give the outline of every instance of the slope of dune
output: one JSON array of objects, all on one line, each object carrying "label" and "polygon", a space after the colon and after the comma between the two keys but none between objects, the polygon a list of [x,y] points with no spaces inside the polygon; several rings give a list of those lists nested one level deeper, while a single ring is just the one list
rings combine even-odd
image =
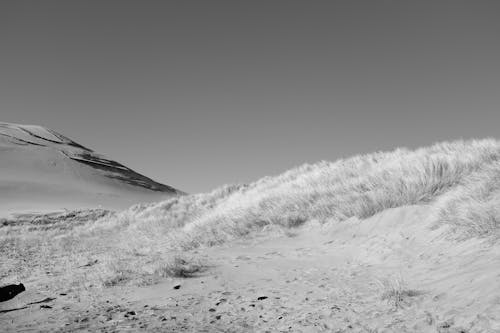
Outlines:
[{"label": "slope of dune", "polygon": [[221,243],[240,238],[268,226],[292,228],[309,221],[316,221],[320,223],[340,223],[352,217],[367,218],[386,209],[409,205],[428,204],[435,217],[436,226],[444,224],[449,225],[457,238],[467,238],[477,236],[499,237],[500,225],[500,142],[492,139],[440,143],[415,150],[399,149],[389,152],[381,152],[330,162],[325,161],[311,165],[307,164],[274,177],[266,177],[248,185],[226,186],[209,193],[180,197],[160,203],[134,207],[122,213],[114,222],[119,225],[125,221],[133,232],[140,230],[156,241],[156,237],[167,239],[171,248],[192,248]]},{"label": "slope of dune", "polygon": [[[267,177],[248,185],[224,186],[209,193],[180,196],[158,203],[137,205],[116,214],[94,212],[73,214],[69,225],[58,215],[0,225],[1,283],[24,283],[27,291],[13,300],[0,304],[0,318],[7,322],[6,331],[63,331],[234,332],[500,332],[500,241],[500,142],[489,139],[442,143],[416,150],[400,149],[299,167],[276,177]],[[35,302],[48,299],[46,308]]]},{"label": "slope of dune", "polygon": [[139,202],[158,201],[181,193],[168,186],[156,182],[71,140],[64,136],[49,129],[37,126],[0,123],[0,197],[0,213],[4,214],[13,212],[36,211],[46,211],[66,209],[101,207],[108,209],[121,209]]}]

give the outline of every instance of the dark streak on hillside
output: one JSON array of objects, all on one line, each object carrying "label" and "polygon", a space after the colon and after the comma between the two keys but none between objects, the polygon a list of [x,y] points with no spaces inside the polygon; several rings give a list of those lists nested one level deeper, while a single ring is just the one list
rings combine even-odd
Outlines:
[{"label": "dark streak on hillside", "polygon": [[74,156],[64,153],[68,157],[76,162],[88,165],[90,167],[108,172],[105,176],[112,179],[116,179],[127,183],[131,185],[140,187],[159,192],[165,192],[181,194],[183,193],[169,186],[153,181],[153,180],[134,171],[117,162],[102,158],[90,153],[82,153]]},{"label": "dark streak on hillside", "polygon": [[89,149],[53,131],[49,129],[46,129],[47,131],[48,132],[59,138],[62,141],[51,140],[51,139],[40,136],[25,128],[19,127],[19,129],[36,138],[57,144],[64,144],[79,148],[87,151],[92,152],[93,151]]},{"label": "dark streak on hillside", "polygon": [[0,135],[8,138],[14,141],[18,141],[15,143],[22,145],[33,145],[45,147],[47,146],[41,144],[29,141],[14,137],[14,136],[9,135],[2,133],[0,133]]},{"label": "dark streak on hillside", "polygon": [[48,132],[57,137],[64,142],[69,145],[75,147],[85,150],[89,152],[94,152],[93,150],[86,147],[77,143],[70,139],[50,129],[46,129]]},{"label": "dark streak on hillside", "polygon": [[[102,176],[122,182],[133,186],[152,191],[177,195],[186,194],[169,186],[156,182],[151,179],[136,172],[117,162],[107,159],[91,150],[52,130],[43,127],[33,126],[25,126],[16,124],[0,123],[0,136],[6,137],[15,144],[21,146],[36,146],[40,147],[53,148],[68,158],[74,161],[102,171]],[[1,130],[6,128],[6,132]]]}]

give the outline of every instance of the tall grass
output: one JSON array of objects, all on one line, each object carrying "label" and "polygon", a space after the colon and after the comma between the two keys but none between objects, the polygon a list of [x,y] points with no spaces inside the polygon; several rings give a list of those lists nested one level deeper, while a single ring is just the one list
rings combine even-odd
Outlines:
[{"label": "tall grass", "polygon": [[[235,187],[230,191],[216,191],[211,194],[190,196],[124,213],[117,218],[132,221],[127,228],[135,234],[147,234],[147,238],[159,238],[154,243],[166,248],[189,249],[203,245],[210,246],[248,235],[269,225],[291,228],[310,220],[333,223],[343,221],[351,217],[367,218],[385,209],[414,204],[429,204],[438,209],[441,221],[481,233],[493,230],[496,225],[495,193],[500,193],[499,171],[500,143],[493,139],[442,143],[413,151],[401,149],[385,153],[375,153],[332,162],[322,162],[312,165],[304,165],[276,177],[267,177],[247,186]],[[442,196],[450,199],[436,201]],[[479,199],[482,205],[476,205]]]},{"label": "tall grass", "polygon": [[451,225],[460,237],[498,235],[500,213],[500,142],[492,139],[442,143],[412,151],[402,148],[389,152],[381,152],[330,162],[323,161],[316,164],[307,164],[273,177],[267,177],[247,185],[224,186],[209,193],[180,196],[157,204],[137,205],[117,214],[111,214],[90,222],[77,223],[71,228],[30,229],[28,225],[8,224],[0,228],[0,249],[3,253],[1,264],[5,269],[0,277],[0,281],[6,281],[14,273],[20,276],[29,276],[39,271],[41,275],[47,267],[56,265],[63,271],[71,268],[77,260],[98,259],[102,281],[124,281],[123,266],[146,272],[154,272],[163,270],[154,261],[160,262],[182,251],[190,250],[203,246],[212,246],[243,237],[250,237],[257,232],[267,231],[284,232],[310,221],[322,223],[339,223],[353,217],[366,218],[388,208],[417,204],[427,204],[434,210],[437,223]]},{"label": "tall grass", "polygon": [[447,224],[451,226],[461,238],[466,238],[472,236],[495,236],[496,239],[500,234],[500,162],[495,160],[482,166],[481,168],[470,175],[458,185],[436,200],[434,207],[437,214],[436,219],[439,225]]}]

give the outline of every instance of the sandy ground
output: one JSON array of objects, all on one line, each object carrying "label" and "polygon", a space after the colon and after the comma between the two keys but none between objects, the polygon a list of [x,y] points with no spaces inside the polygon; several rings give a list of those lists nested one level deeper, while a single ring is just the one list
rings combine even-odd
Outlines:
[{"label": "sandy ground", "polygon": [[[170,332],[500,332],[500,246],[483,240],[458,242],[446,239],[446,229],[430,230],[429,208],[422,205],[388,210],[364,221],[351,219],[341,224],[329,226],[310,225],[292,235],[260,238],[236,242],[220,247],[200,250],[190,253],[210,262],[211,267],[199,276],[187,279],[167,279],[156,285],[145,287],[126,286],[110,288],[78,295],[70,292],[54,295],[28,290],[11,301],[0,303],[0,326],[4,332],[63,332],[86,331],[118,332],[125,331]],[[26,304],[52,298],[42,303]]]}]

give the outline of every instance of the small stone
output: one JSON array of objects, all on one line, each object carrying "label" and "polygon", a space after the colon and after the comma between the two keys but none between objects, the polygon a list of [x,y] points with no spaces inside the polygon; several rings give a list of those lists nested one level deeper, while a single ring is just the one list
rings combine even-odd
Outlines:
[{"label": "small stone", "polygon": [[173,289],[177,289],[175,290],[180,289],[181,285],[179,284],[178,284],[174,286]]},{"label": "small stone", "polygon": [[226,302],[227,300],[223,298],[219,300],[220,301],[215,304],[217,306],[218,306],[222,303]]},{"label": "small stone", "polygon": [[128,311],[124,316],[126,317],[131,316],[135,316],[136,314],[136,312],[134,311]]},{"label": "small stone", "polygon": [[268,298],[267,296],[260,296],[262,297],[258,297],[257,300],[262,301],[260,300],[264,300]]}]

